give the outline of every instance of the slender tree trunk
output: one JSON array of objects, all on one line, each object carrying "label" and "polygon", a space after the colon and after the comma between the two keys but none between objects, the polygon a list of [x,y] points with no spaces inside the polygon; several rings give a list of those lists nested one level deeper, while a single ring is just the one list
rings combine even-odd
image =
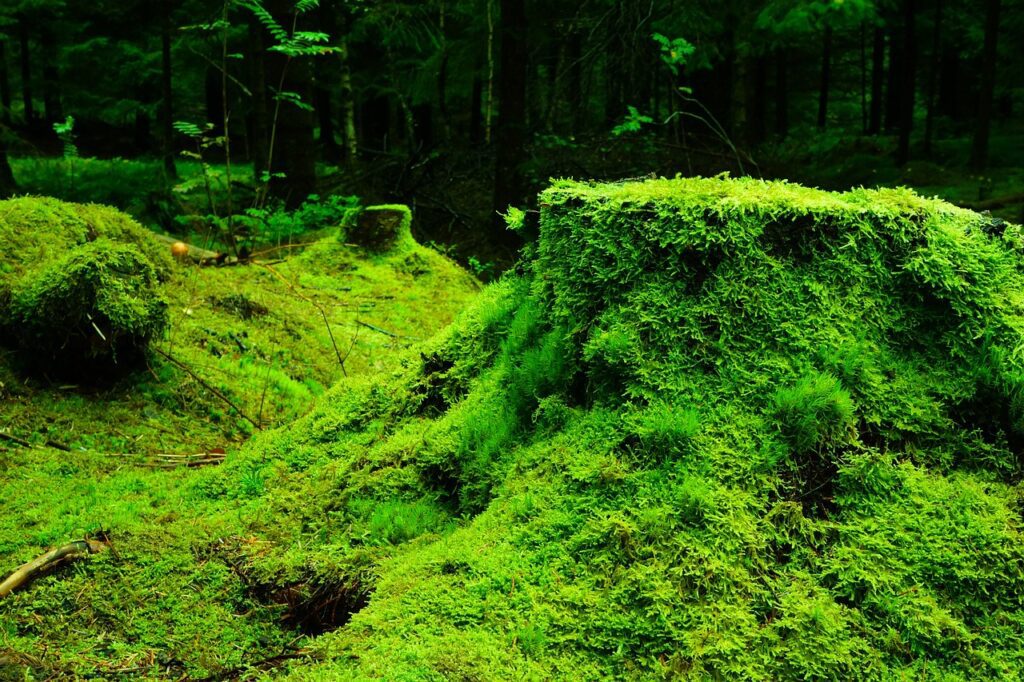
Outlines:
[{"label": "slender tree trunk", "polygon": [[[520,204],[526,197],[526,184],[521,169],[527,137],[526,124],[526,92],[528,72],[528,50],[526,0],[500,0],[501,14],[501,37],[499,95],[500,109],[496,133],[497,156],[495,174],[493,205],[495,212],[504,212],[509,205]],[[500,242],[512,246],[516,241],[514,234],[505,229],[502,219],[496,213],[494,217],[495,236]]]},{"label": "slender tree trunk", "polygon": [[12,195],[18,190],[8,158],[8,150],[6,136],[9,132],[0,126],[0,199],[8,197]]},{"label": "slender tree trunk", "polygon": [[[314,113],[287,102],[275,102],[275,109],[279,112],[272,121],[270,157],[272,161],[269,168],[272,173],[283,173],[284,177],[273,179],[270,186],[271,193],[283,200],[288,207],[297,207],[317,190],[316,166],[316,148],[314,136],[315,120]],[[268,51],[265,57],[269,68],[268,81],[276,86],[283,84],[278,90],[297,93],[304,103],[311,103],[313,87],[312,69],[308,58],[289,58],[277,52]],[[267,4],[269,9],[282,25],[291,25],[294,7],[290,0],[273,0]],[[299,30],[307,30],[302,26],[300,21]]]},{"label": "slender tree trunk", "polygon": [[340,77],[339,88],[340,92],[344,139],[345,161],[349,168],[355,168],[358,164],[358,139],[355,114],[356,106],[352,81],[349,54],[349,40],[347,34],[339,39],[339,49]]},{"label": "slender tree trunk", "polygon": [[[341,161],[342,151],[335,138],[335,130],[333,96],[334,86],[339,80],[339,61],[336,54],[315,59],[315,105],[320,131],[320,145],[324,161],[335,166]],[[318,15],[321,31],[329,36],[331,40],[336,40],[338,35],[337,22],[333,5],[321,2],[318,8]]]},{"label": "slender tree trunk", "polygon": [[973,139],[970,162],[972,168],[976,170],[984,170],[988,162],[988,152],[994,94],[997,56],[997,46],[1001,0],[986,0],[985,31],[982,68],[977,119]]},{"label": "slender tree trunk", "polygon": [[250,88],[252,98],[249,125],[250,135],[249,153],[253,164],[254,179],[258,187],[262,182],[263,174],[268,171],[270,114],[267,84],[266,46],[264,40],[263,27],[255,17],[250,17],[248,24],[248,36],[250,67]]},{"label": "slender tree trunk", "polygon": [[18,20],[22,92],[24,116],[26,125],[31,125],[35,116],[32,90],[30,44],[29,22],[24,15],[20,15]]},{"label": "slender tree trunk", "polygon": [[174,151],[173,106],[173,72],[171,30],[171,22],[172,0],[162,0],[161,5],[162,12],[161,23],[161,106],[160,111],[161,153],[165,174],[170,179],[177,179],[177,174]]},{"label": "slender tree trunk", "polygon": [[495,69],[494,48],[495,28],[494,5],[495,0],[485,0],[486,4],[487,30],[487,83],[484,120],[484,133],[485,143],[489,145],[492,140],[492,134],[494,107],[494,79]]},{"label": "slender tree trunk", "polygon": [[899,124],[902,96],[901,89],[902,75],[904,71],[903,61],[905,57],[905,51],[902,44],[902,40],[894,32],[890,32],[889,37],[889,48],[888,69],[886,77],[886,90],[884,124],[885,132],[890,132],[896,129]]},{"label": "slender tree trunk", "polygon": [[826,26],[823,37],[818,108],[817,119],[817,125],[819,129],[824,129],[827,124],[827,114],[831,72],[831,57],[833,30],[831,26]]},{"label": "slender tree trunk", "polygon": [[567,94],[570,122],[570,130],[572,135],[577,135],[581,131],[583,110],[582,101],[582,37],[578,29],[574,29],[568,39],[568,57],[569,61]]},{"label": "slender tree trunk", "polygon": [[45,120],[50,124],[64,120],[59,79],[59,74],[56,61],[57,55],[57,44],[55,34],[47,25],[40,31],[41,49],[44,61],[43,76],[43,91],[44,113]]},{"label": "slender tree trunk", "polygon": [[932,145],[934,134],[934,117],[936,105],[936,94],[941,54],[941,30],[943,14],[942,0],[935,0],[935,14],[932,41],[931,62],[928,75],[927,94],[927,106],[924,139],[924,152],[927,157],[932,157]]},{"label": "slender tree trunk", "polygon": [[764,141],[766,128],[765,124],[766,114],[766,93],[767,65],[765,56],[760,55],[754,58],[754,69],[750,100],[748,108],[750,115],[748,119],[748,133],[750,145],[758,145]]},{"label": "slender tree trunk", "polygon": [[442,142],[447,142],[450,137],[450,124],[447,100],[447,94],[449,59],[449,51],[446,33],[447,7],[445,0],[441,0],[438,13],[440,62],[437,77],[437,99],[438,117],[441,131],[440,138]]},{"label": "slender tree trunk", "polygon": [[867,133],[877,136],[881,131],[885,58],[885,32],[879,27],[875,27],[873,35],[871,84],[871,93],[869,119]]},{"label": "slender tree trunk", "polygon": [[469,140],[473,145],[477,145],[483,141],[482,129],[482,115],[483,83],[478,74],[473,80],[470,101]]},{"label": "slender tree trunk", "polygon": [[916,41],[915,28],[916,6],[915,0],[904,0],[904,33],[903,40],[905,52],[903,63],[903,76],[902,76],[898,143],[896,153],[896,162],[898,166],[903,166],[909,160],[910,150],[910,142],[912,130],[915,105],[916,63]]},{"label": "slender tree trunk", "polygon": [[11,109],[12,97],[8,74],[8,69],[6,45],[6,41],[0,39],[0,121],[6,124],[10,124],[11,120]]},{"label": "slender tree trunk", "polygon": [[789,103],[788,98],[788,72],[787,53],[785,49],[779,47],[775,55],[776,76],[775,81],[775,131],[778,136],[785,138],[788,134],[789,119],[788,114]]},{"label": "slender tree trunk", "polygon": [[859,61],[860,83],[860,97],[862,128],[862,132],[866,133],[868,129],[867,80],[866,32],[864,21],[862,21],[859,28]]}]

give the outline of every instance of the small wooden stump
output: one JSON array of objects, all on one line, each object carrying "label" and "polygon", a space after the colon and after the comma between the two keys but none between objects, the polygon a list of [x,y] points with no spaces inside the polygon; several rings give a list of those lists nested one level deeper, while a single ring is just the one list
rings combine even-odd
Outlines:
[{"label": "small wooden stump", "polygon": [[409,233],[411,221],[411,213],[407,207],[399,205],[368,207],[362,211],[348,236],[349,241],[371,252],[382,252],[390,250],[401,242]]}]

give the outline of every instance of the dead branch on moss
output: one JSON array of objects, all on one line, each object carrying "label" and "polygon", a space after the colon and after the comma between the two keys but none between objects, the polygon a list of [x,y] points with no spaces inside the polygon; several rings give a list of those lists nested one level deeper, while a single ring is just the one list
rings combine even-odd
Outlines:
[{"label": "dead branch on moss", "polygon": [[175,358],[168,353],[154,346],[153,350],[190,376],[244,419],[254,426],[258,430],[262,430],[261,426],[238,407],[226,396],[221,392],[199,376],[187,365],[181,361]]},{"label": "dead branch on moss", "polygon": [[87,539],[69,543],[54,549],[21,566],[5,580],[0,585],[0,598],[4,598],[39,575],[48,571],[62,564],[98,553],[108,548],[110,543]]},{"label": "dead branch on moss", "polygon": [[326,313],[321,305],[298,290],[296,286],[276,270],[270,264],[264,263],[255,263],[267,270],[284,283],[297,297],[315,307],[319,312],[322,317],[335,353],[344,376],[348,377],[345,365],[345,359],[348,357],[343,358],[339,350],[329,321]]}]

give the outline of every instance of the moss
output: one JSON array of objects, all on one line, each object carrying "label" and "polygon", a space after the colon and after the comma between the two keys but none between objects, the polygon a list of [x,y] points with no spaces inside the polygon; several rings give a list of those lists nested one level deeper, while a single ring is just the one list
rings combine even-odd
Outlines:
[{"label": "moss", "polygon": [[[996,236],[980,228],[984,217],[900,190],[835,194],[778,183],[717,178],[600,185],[560,182],[544,194],[538,257],[490,288],[450,327],[404,354],[381,375],[341,381],[293,426],[259,435],[217,470],[130,483],[110,465],[87,457],[65,472],[48,456],[34,469],[18,462],[0,485],[0,551],[22,560],[51,539],[104,518],[127,530],[136,550],[114,568],[99,564],[40,584],[0,607],[6,645],[22,656],[46,640],[41,670],[98,674],[152,648],[174,663],[172,675],[210,675],[266,660],[296,636],[309,654],[266,674],[293,679],[774,679],[1019,678],[1024,672],[1024,556],[1019,509],[1019,340],[1024,311],[1017,225]],[[62,501],[58,523],[46,507],[45,476],[68,483],[85,502]],[[76,601],[100,586],[116,591],[123,613]],[[100,621],[109,647],[93,650]],[[172,563],[154,537],[175,544]],[[160,605],[130,595],[167,594]],[[304,624],[316,613],[317,636]]]},{"label": "moss", "polygon": [[415,243],[411,235],[412,213],[407,206],[398,204],[369,206],[363,209],[356,220],[354,225],[350,227],[345,236],[349,240],[371,252],[383,252],[391,250],[407,250]]}]

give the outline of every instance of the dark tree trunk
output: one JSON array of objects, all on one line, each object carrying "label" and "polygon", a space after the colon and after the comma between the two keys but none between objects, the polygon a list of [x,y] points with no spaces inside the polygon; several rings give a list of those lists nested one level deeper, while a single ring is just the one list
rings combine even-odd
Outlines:
[{"label": "dark tree trunk", "polygon": [[8,131],[0,127],[0,199],[8,197],[14,194],[17,190],[17,186],[15,182],[12,170],[9,163],[8,157],[6,136]]},{"label": "dark tree trunk", "polygon": [[984,170],[988,162],[988,152],[994,93],[997,56],[997,45],[1001,0],[987,0],[986,5],[985,28],[982,69],[976,125],[973,138],[970,163],[975,170]]},{"label": "dark tree trunk", "polygon": [[204,98],[207,121],[213,125],[213,135],[224,135],[224,110],[225,102],[223,96],[221,71],[210,64],[205,70],[204,93]]},{"label": "dark tree trunk", "polygon": [[910,140],[912,131],[915,103],[916,65],[916,41],[915,28],[916,4],[915,0],[904,0],[904,31],[903,40],[905,52],[903,62],[903,71],[901,81],[901,93],[899,119],[899,135],[895,158],[898,166],[902,166],[909,160],[910,150]]},{"label": "dark tree trunk", "polygon": [[255,17],[250,17],[248,24],[248,48],[250,63],[250,89],[252,96],[249,118],[249,152],[253,167],[254,178],[258,185],[262,182],[263,175],[268,169],[270,114],[270,106],[267,87],[267,65],[265,55],[266,46],[264,40],[263,27]]},{"label": "dark tree trunk", "polygon": [[472,84],[470,103],[469,136],[470,142],[475,145],[483,143],[482,112],[483,86],[482,80],[479,75],[474,77]]},{"label": "dark tree trunk", "polygon": [[59,79],[59,74],[56,61],[57,55],[57,46],[55,34],[47,25],[40,33],[41,47],[44,61],[43,74],[43,92],[44,114],[46,122],[50,124],[64,120]]},{"label": "dark tree trunk", "polygon": [[[320,131],[320,143],[323,159],[329,164],[338,164],[341,159],[341,149],[335,138],[334,108],[332,98],[333,89],[339,80],[338,67],[338,59],[335,54],[315,59],[316,84],[315,89],[315,105]],[[338,35],[335,11],[334,6],[321,2],[318,9],[318,16],[321,30],[334,40]]]},{"label": "dark tree trunk", "polygon": [[12,97],[8,74],[8,68],[6,46],[6,41],[0,40],[0,121],[6,124],[10,124],[11,120],[11,109]]},{"label": "dark tree trunk", "polygon": [[[270,170],[273,174],[281,173],[284,177],[273,178],[270,187],[271,193],[291,208],[297,207],[316,191],[316,148],[314,136],[315,116],[313,112],[285,101],[275,101],[276,114],[272,120],[270,134],[273,141],[269,153],[271,159]],[[268,50],[265,55],[268,71],[268,80],[279,92],[295,92],[307,105],[311,102],[313,91],[312,69],[308,58],[289,58],[278,52],[272,52]],[[291,25],[294,6],[289,0],[273,0],[266,6],[282,25]],[[308,30],[299,19],[299,30]]]},{"label": "dark tree trunk", "polygon": [[827,124],[827,114],[831,73],[831,56],[833,31],[831,26],[826,26],[823,35],[818,106],[817,121],[818,129],[824,129]]},{"label": "dark tree trunk", "polygon": [[[496,212],[505,212],[509,206],[523,202],[526,194],[526,185],[521,168],[527,136],[526,125],[526,89],[528,73],[528,50],[526,0],[501,0],[501,38],[498,87],[499,109],[495,140],[497,152],[493,200],[493,207]],[[495,238],[509,247],[516,243],[515,235],[506,229],[500,216],[494,214]]]},{"label": "dark tree trunk", "polygon": [[901,39],[891,32],[889,38],[889,51],[888,68],[886,80],[886,91],[884,125],[886,132],[890,132],[896,129],[899,124],[901,105],[901,84],[903,72],[903,62],[905,55]]},{"label": "dark tree trunk", "polygon": [[930,63],[927,88],[927,107],[924,138],[924,152],[927,157],[932,157],[932,145],[934,134],[934,123],[936,103],[936,94],[941,53],[941,31],[943,12],[942,0],[935,0],[935,12]]},{"label": "dark tree trunk", "polygon": [[752,80],[751,87],[748,88],[749,96],[747,128],[749,142],[752,146],[760,144],[765,140],[766,130],[765,122],[766,116],[766,94],[767,64],[765,56],[756,56],[753,61]]},{"label": "dark tree trunk", "polygon": [[938,102],[938,111],[944,115],[958,121],[964,119],[964,112],[962,87],[960,58],[955,48],[947,45],[943,48],[940,67]]},{"label": "dark tree trunk", "polygon": [[568,78],[567,89],[567,99],[570,121],[570,132],[574,135],[579,134],[582,124],[582,38],[578,30],[573,30],[568,39],[568,57],[569,63],[567,71]]},{"label": "dark tree trunk", "polygon": [[339,90],[340,95],[345,155],[345,161],[349,168],[355,168],[359,161],[358,156],[358,139],[355,114],[356,108],[355,92],[353,87],[349,57],[349,46],[346,21],[346,35],[340,39],[339,44],[340,49],[339,56],[340,71]]},{"label": "dark tree trunk", "polygon": [[876,27],[873,32],[871,90],[869,120],[867,132],[875,136],[881,132],[883,101],[883,92],[885,60],[885,33],[880,27]]},{"label": "dark tree trunk", "polygon": [[174,138],[173,119],[174,115],[173,100],[173,72],[171,30],[171,12],[173,6],[171,0],[162,0],[161,5],[162,12],[161,23],[161,90],[160,129],[161,153],[165,174],[170,179],[177,178],[174,148]]},{"label": "dark tree trunk", "polygon": [[35,116],[32,89],[29,24],[27,18],[21,15],[18,22],[20,50],[20,58],[23,104],[25,123],[31,125]]},{"label": "dark tree trunk", "polygon": [[775,131],[778,136],[783,137],[787,136],[789,123],[788,110],[789,106],[788,97],[788,71],[787,54],[785,50],[780,48],[776,51],[775,58],[776,73],[775,78]]}]

